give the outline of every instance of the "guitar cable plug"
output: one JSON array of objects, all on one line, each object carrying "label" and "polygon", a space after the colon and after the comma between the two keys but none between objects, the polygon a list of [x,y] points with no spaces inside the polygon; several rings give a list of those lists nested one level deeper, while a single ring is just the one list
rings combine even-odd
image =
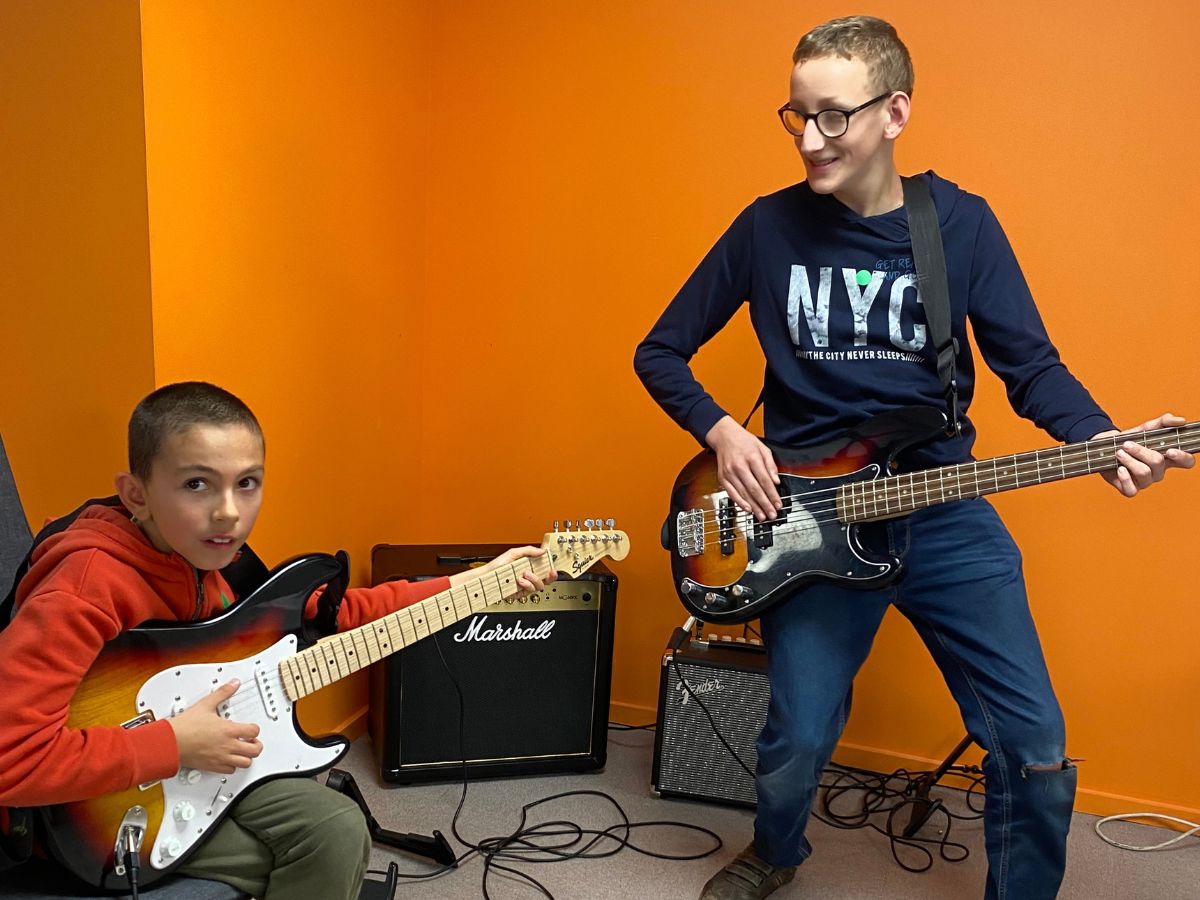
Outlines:
[{"label": "guitar cable plug", "polygon": [[138,850],[140,843],[140,837],[135,828],[128,826],[124,829],[123,838],[125,864],[127,876],[130,886],[132,900],[138,900],[138,875],[140,864],[140,856]]},{"label": "guitar cable plug", "polygon": [[683,625],[675,629],[668,646],[674,655],[689,639],[693,637],[694,630],[697,620],[695,617],[689,617]]}]

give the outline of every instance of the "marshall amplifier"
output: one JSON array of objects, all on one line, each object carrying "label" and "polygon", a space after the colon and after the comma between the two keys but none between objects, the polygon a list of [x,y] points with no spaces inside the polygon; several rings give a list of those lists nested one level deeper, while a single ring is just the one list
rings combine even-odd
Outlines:
[{"label": "marshall amplifier", "polygon": [[[662,795],[753,807],[757,802],[753,779],[722,744],[696,698],[705,705],[724,738],[752,771],[757,763],[756,740],[764,724],[769,700],[765,649],[759,644],[718,641],[693,641],[682,645],[673,664],[670,648],[664,653],[660,682],[657,728],[652,771],[652,787]],[[689,694],[680,682],[680,673],[693,693]]]},{"label": "marshall amplifier", "polygon": [[[559,579],[537,594],[496,604],[398,652],[372,667],[369,727],[383,780],[402,784],[462,778],[464,756],[470,777],[478,778],[593,770],[605,766],[617,578],[599,563],[578,579]],[[497,556],[511,545],[377,545],[372,552],[372,584],[398,578],[413,580],[460,572]],[[460,733],[457,682],[462,689],[464,716]]]}]

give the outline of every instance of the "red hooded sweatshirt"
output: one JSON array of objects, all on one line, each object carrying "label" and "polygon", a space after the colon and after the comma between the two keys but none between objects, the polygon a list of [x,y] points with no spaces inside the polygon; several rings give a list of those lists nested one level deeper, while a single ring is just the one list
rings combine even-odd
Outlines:
[{"label": "red hooded sweatshirt", "polygon": [[[0,693],[0,806],[37,806],[85,799],[173,776],[180,765],[173,729],[166,719],[128,731],[117,725],[75,730],[65,726],[74,692],[107,641],[148,620],[198,620],[223,611],[222,594],[231,601],[236,599],[226,580],[216,571],[200,573],[181,555],[157,550],[123,510],[91,505],[64,531],[45,540],[38,548],[17,595],[17,615],[0,634],[0,658],[9,677]],[[357,627],[450,587],[447,578],[416,582],[388,582],[373,588],[348,589],[337,616],[340,629]],[[316,614],[316,593],[308,602],[306,616]],[[197,580],[203,575],[203,599],[198,609]]]}]

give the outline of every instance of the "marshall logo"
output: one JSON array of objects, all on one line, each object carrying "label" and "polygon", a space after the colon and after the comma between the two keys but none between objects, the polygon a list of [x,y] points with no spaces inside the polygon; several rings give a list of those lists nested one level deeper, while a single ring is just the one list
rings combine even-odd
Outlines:
[{"label": "marshall logo", "polygon": [[676,690],[680,692],[681,696],[680,705],[686,705],[693,694],[698,695],[710,693],[722,690],[723,686],[720,680],[716,678],[711,678],[704,681],[693,683],[681,680],[676,686]]},{"label": "marshall logo", "polygon": [[520,620],[510,627],[496,625],[490,628],[484,628],[488,615],[480,615],[473,618],[465,631],[454,635],[455,642],[484,641],[500,641],[545,640],[549,638],[556,623],[554,620],[545,620],[535,627],[523,628]]}]

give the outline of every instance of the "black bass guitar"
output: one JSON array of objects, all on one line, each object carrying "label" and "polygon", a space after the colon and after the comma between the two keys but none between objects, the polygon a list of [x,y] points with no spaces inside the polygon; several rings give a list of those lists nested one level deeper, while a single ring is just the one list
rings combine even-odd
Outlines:
[{"label": "black bass guitar", "polygon": [[818,579],[866,589],[883,587],[901,575],[901,559],[875,548],[863,528],[927,507],[1118,468],[1115,452],[1128,438],[1160,452],[1174,447],[1195,454],[1200,448],[1200,422],[901,474],[893,474],[897,455],[940,434],[945,420],[938,410],[916,407],[873,417],[838,439],[800,449],[769,444],[780,472],[783,507],[776,519],[760,523],[736,507],[718,482],[715,453],[703,450],[684,467],[675,481],[662,541],[670,552],[674,587],[691,615],[710,623],[733,624],[749,621]]}]

